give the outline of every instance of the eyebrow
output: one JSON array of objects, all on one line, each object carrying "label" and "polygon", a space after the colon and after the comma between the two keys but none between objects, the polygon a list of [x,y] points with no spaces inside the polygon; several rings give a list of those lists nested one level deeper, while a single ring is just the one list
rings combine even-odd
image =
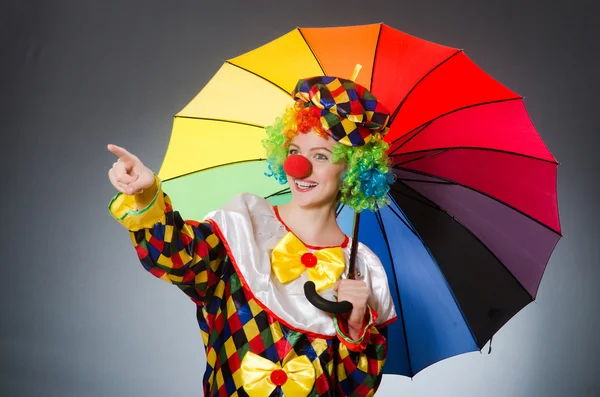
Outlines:
[{"label": "eyebrow", "polygon": [[[312,148],[308,151],[312,151],[316,150],[321,149],[328,151],[330,153],[332,153],[331,150],[325,147],[315,147],[313,148]],[[300,147],[297,145],[292,143],[291,145],[290,143],[290,147],[294,146],[295,147],[299,149]]]}]

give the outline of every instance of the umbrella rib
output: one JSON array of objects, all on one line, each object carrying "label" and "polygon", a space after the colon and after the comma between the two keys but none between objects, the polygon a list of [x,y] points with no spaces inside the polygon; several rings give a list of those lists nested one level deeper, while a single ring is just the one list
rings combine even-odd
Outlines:
[{"label": "umbrella rib", "polygon": [[400,315],[402,319],[404,338],[405,342],[405,346],[407,354],[407,360],[411,377],[414,376],[411,362],[409,346],[408,340],[408,336],[406,330],[407,327],[403,311],[402,302],[401,296],[399,290],[399,285],[396,273],[396,267],[394,261],[393,256],[390,249],[390,244],[385,231],[385,226],[378,210],[375,215],[383,237],[388,253],[390,259],[390,263],[392,267],[392,272],[394,279],[394,284],[398,299]]},{"label": "umbrella rib", "polygon": [[[398,176],[397,180],[404,182],[424,182],[424,180],[422,179],[402,178],[399,178]],[[447,185],[451,184],[451,183],[440,181],[427,181],[428,183],[439,184]]]},{"label": "umbrella rib", "polygon": [[399,145],[394,151],[394,152],[414,138],[433,122],[443,117],[453,113],[474,107],[487,105],[490,104],[510,101],[517,100],[522,100],[523,97],[518,97],[501,99],[483,102],[469,105],[449,111],[440,115],[439,115],[432,119],[427,121],[420,125],[416,127],[392,141],[388,143],[390,146],[405,136],[417,130],[420,130],[405,142]]},{"label": "umbrella rib", "polygon": [[[432,209],[438,210],[444,212],[444,211],[441,207],[430,204],[431,203],[424,202],[418,198],[408,195],[402,192],[396,187],[392,185],[391,189],[406,197],[418,202]],[[400,183],[414,191],[412,188],[401,180]],[[418,182],[422,182],[424,181],[420,181]],[[396,205],[400,206],[396,203]],[[419,194],[418,192],[415,193]]]},{"label": "umbrella rib", "polygon": [[[405,153],[408,154],[419,153],[423,152],[424,154],[421,156],[407,160],[403,162],[394,163],[391,168],[393,168],[398,165],[401,165],[409,163],[413,161],[421,160],[430,157],[436,156],[444,153],[452,149],[453,148],[440,148],[438,149],[432,149],[420,151],[411,152]],[[398,155],[394,155],[390,156],[391,158],[398,157],[405,155],[406,154],[400,154]]]},{"label": "umbrella rib", "polygon": [[375,51],[374,50],[373,60],[371,68],[371,77],[368,90],[372,92],[373,81],[374,75],[374,67],[376,63],[377,56],[379,45],[382,30],[383,26],[383,23],[380,23],[380,25],[376,42]]},{"label": "umbrella rib", "polygon": [[[411,230],[416,237],[420,239],[423,244],[424,242],[418,234],[418,233],[415,228],[411,224],[406,222],[402,216],[398,213],[396,211],[392,206],[388,205],[388,209],[409,229]],[[422,204],[427,205],[427,203],[424,203],[417,199],[413,197],[406,195],[405,194],[406,197],[414,200]],[[389,195],[389,197],[399,209],[400,207],[397,202],[392,195]],[[399,190],[395,190],[400,194],[401,194]],[[440,208],[433,207],[431,208],[438,209]]]},{"label": "umbrella rib", "polygon": [[415,229],[402,218],[394,209],[390,208],[391,212],[395,214],[398,219],[408,228],[418,237],[418,235]]},{"label": "umbrella rib", "polygon": [[222,119],[203,117],[185,116],[181,116],[177,115],[173,117],[176,118],[189,119],[202,120],[211,121],[222,122],[238,124],[253,127],[264,129],[266,127],[264,126],[245,122],[237,121]]},{"label": "umbrella rib", "polygon": [[266,199],[277,196],[283,195],[289,193],[289,188],[286,188],[271,194],[263,198],[265,198]]},{"label": "umbrella rib", "polygon": [[424,75],[421,78],[409,91],[405,96],[397,107],[392,114],[390,118],[390,125],[395,119],[402,106],[403,106],[409,96],[422,81],[435,70],[455,56],[464,51],[461,48],[442,61],[437,65],[430,70]]},{"label": "umbrella rib", "polygon": [[[446,182],[463,187],[483,195],[490,198],[523,215],[542,226],[556,234],[562,237],[563,235],[555,230],[520,210],[509,204],[501,200],[479,190],[450,179],[438,176],[421,171],[413,170],[409,168],[402,167],[398,167],[394,166],[393,168],[410,172],[425,176],[431,177],[435,179],[439,179]],[[426,181],[422,181],[422,183],[430,183]]]},{"label": "umbrella rib", "polygon": [[311,52],[314,58],[318,64],[324,76],[326,74],[322,65],[318,58],[311,47],[308,43],[301,30],[298,26],[296,29],[297,29],[300,35]]},{"label": "umbrella rib", "polygon": [[336,210],[336,218],[337,218],[345,206],[346,205],[342,203],[341,202]]},{"label": "umbrella rib", "polygon": [[232,63],[228,61],[225,62],[227,63],[238,68],[256,76],[261,79],[271,84],[281,90],[288,95],[292,94],[286,90],[285,89],[274,82],[258,74],[238,65]]},{"label": "umbrella rib", "polygon": [[165,179],[163,180],[164,182],[169,181],[175,180],[179,178],[185,177],[199,172],[202,172],[217,168],[224,166],[254,162],[261,161],[265,161],[266,159],[259,158],[257,159],[253,159],[237,161],[232,162],[218,165],[197,170],[185,173],[185,174],[178,175],[174,177]]},{"label": "umbrella rib", "polygon": [[433,121],[430,121],[425,123],[420,126],[415,128],[407,133],[399,137],[393,141],[388,143],[390,146],[404,137],[409,134],[414,134],[404,142],[396,147],[393,151],[388,154],[392,155],[401,148],[413,139],[423,130],[429,126]]},{"label": "umbrella rib", "polygon": [[[464,146],[455,146],[457,147],[437,148],[433,148],[414,151],[388,156],[391,158],[403,156],[407,154],[427,153],[423,156],[411,159],[400,163],[394,164],[394,166],[397,165],[406,164],[411,162],[420,160],[424,158],[437,155],[442,154],[446,152],[459,149],[470,150],[479,150],[488,151],[523,157],[548,163],[553,164],[559,164],[558,162],[545,159],[525,154],[508,151],[495,148],[478,147],[470,146],[472,147]],[[429,153],[431,151],[437,151],[434,153]]]}]

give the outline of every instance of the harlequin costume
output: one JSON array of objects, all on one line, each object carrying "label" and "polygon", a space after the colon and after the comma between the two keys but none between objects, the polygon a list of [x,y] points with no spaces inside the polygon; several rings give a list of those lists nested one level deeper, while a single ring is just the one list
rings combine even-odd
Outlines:
[{"label": "harlequin costume", "polygon": [[204,395],[209,396],[372,396],[379,385],[387,352],[387,325],[397,319],[384,270],[376,254],[359,242],[354,270],[367,285],[369,292],[364,328],[357,339],[350,338],[343,316],[323,312],[310,304],[304,294],[303,285],[308,280],[314,281],[322,297],[335,301],[333,283],[347,275],[351,238],[347,237],[339,247],[317,247],[305,245],[287,227],[278,215],[278,209],[262,198],[248,193],[238,195],[222,208],[207,215],[203,222],[185,220],[173,209],[169,196],[161,190],[161,180],[155,175],[156,196],[146,208],[135,210],[135,197],[119,193],[110,201],[109,210],[116,220],[129,230],[134,247],[144,268],[153,275],[177,286],[197,305],[197,317],[206,351],[206,369],[203,380]]}]

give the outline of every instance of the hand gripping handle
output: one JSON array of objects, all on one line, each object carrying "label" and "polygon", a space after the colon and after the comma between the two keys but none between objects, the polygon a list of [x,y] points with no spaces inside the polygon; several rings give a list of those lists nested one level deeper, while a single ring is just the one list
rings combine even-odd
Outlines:
[{"label": "hand gripping handle", "polygon": [[336,302],[327,300],[322,297],[316,292],[316,287],[313,281],[307,281],[304,285],[304,289],[305,295],[309,302],[319,309],[331,313],[345,313],[349,312],[353,309],[353,305],[349,301]]}]

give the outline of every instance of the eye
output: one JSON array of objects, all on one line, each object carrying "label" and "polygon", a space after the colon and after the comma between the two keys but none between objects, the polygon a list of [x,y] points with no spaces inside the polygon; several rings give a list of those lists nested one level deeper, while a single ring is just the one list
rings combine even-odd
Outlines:
[{"label": "eye", "polygon": [[316,159],[321,160],[326,160],[329,158],[323,154],[319,153],[318,152],[315,156]]},{"label": "eye", "polygon": [[291,155],[297,154],[299,153],[298,150],[294,149],[290,149],[288,154]]}]

